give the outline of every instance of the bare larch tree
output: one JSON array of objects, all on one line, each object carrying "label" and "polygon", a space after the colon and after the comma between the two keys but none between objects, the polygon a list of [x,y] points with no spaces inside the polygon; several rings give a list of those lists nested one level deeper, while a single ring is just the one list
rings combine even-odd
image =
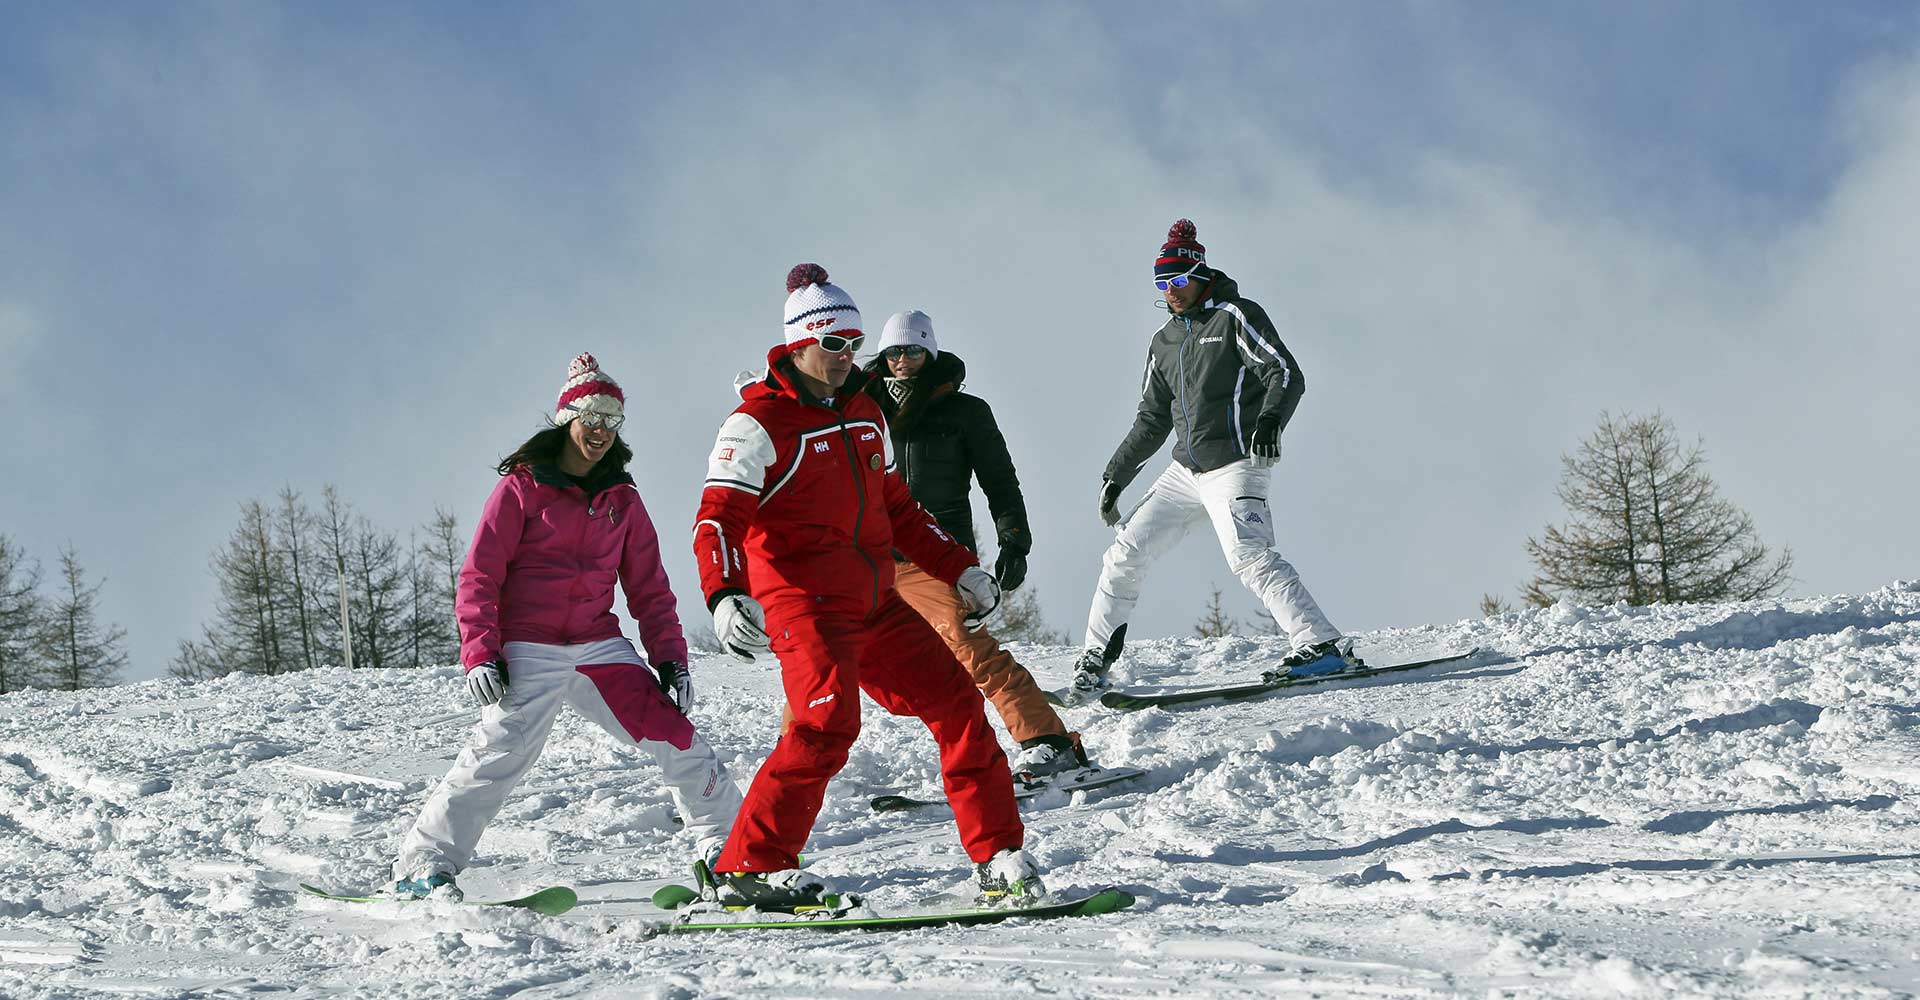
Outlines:
[{"label": "bare larch tree", "polygon": [[1584,603],[1646,604],[1753,599],[1781,594],[1792,582],[1790,549],[1773,557],[1758,538],[1750,516],[1723,498],[1708,473],[1702,443],[1683,448],[1670,421],[1659,412],[1647,417],[1601,415],[1600,425],[1574,454],[1563,456],[1563,475],[1557,491],[1571,518],[1564,526],[1548,526],[1539,540],[1529,536],[1525,545],[1538,573],[1522,590],[1526,601],[1544,607],[1563,597]]}]

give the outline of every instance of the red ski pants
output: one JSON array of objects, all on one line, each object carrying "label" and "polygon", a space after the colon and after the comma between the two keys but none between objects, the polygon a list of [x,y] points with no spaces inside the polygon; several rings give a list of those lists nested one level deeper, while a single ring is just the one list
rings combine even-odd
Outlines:
[{"label": "red ski pants", "polygon": [[1009,764],[984,713],[982,696],[933,628],[889,587],[870,616],[862,617],[857,609],[866,602],[802,596],[768,601],[765,610],[773,651],[780,661],[784,690],[793,722],[754,777],[716,871],[772,871],[793,868],[817,817],[829,781],[844,765],[860,727],[860,691],[893,715],[919,717],[938,743],[944,785],[967,855],[978,863],[1000,850],[1021,847],[1025,831],[1017,811]]}]

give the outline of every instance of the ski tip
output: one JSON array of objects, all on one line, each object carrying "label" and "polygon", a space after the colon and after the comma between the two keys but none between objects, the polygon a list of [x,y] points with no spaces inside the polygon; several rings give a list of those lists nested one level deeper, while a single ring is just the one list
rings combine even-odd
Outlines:
[{"label": "ski tip", "polygon": [[1070,707],[1065,699],[1059,694],[1051,690],[1043,690],[1043,698],[1051,707]]},{"label": "ski tip", "polygon": [[1132,894],[1117,888],[1108,888],[1099,891],[1081,900],[1074,905],[1069,915],[1074,916],[1094,916],[1115,912],[1129,908],[1137,901]]},{"label": "ski tip", "polygon": [[517,900],[508,901],[504,904],[534,911],[547,916],[557,916],[570,910],[578,904],[578,895],[573,889],[566,887],[549,887]]},{"label": "ski tip", "polygon": [[670,884],[657,889],[652,896],[652,905],[663,910],[676,910],[695,901],[699,898],[698,892],[689,887],[676,884]]}]

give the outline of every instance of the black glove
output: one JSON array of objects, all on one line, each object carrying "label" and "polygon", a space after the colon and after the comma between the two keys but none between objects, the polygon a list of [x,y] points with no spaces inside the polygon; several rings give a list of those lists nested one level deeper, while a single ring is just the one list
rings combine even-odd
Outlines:
[{"label": "black glove", "polygon": [[508,685],[506,661],[494,660],[478,664],[468,669],[464,679],[467,690],[476,704],[482,707],[490,706],[502,700]]},{"label": "black glove", "polygon": [[660,689],[680,710],[684,714],[689,713],[693,697],[692,679],[685,662],[669,660],[655,665]]},{"label": "black glove", "polygon": [[995,575],[1003,591],[1011,591],[1017,589],[1024,581],[1027,571],[1027,559],[1025,554],[1002,548],[997,555],[995,566]]},{"label": "black glove", "polygon": [[1011,591],[1018,588],[1024,581],[1027,571],[1026,555],[1030,550],[1031,542],[1025,530],[1016,524],[1008,523],[997,531],[998,552],[995,565],[995,575],[1003,591]]},{"label": "black glove", "polygon": [[1256,422],[1249,453],[1256,458],[1276,460],[1280,457],[1281,451],[1280,441],[1281,421],[1277,415],[1262,415]]},{"label": "black glove", "polygon": [[1100,496],[1100,514],[1103,522],[1109,526],[1114,526],[1119,522],[1120,516],[1117,505],[1123,487],[1109,480],[1103,480]]}]

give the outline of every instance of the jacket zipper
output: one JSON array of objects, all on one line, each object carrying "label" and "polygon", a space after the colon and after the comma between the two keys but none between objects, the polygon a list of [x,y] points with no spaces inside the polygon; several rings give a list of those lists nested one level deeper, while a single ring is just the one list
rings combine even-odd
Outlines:
[{"label": "jacket zipper", "polygon": [[878,566],[860,545],[860,531],[864,517],[865,493],[860,471],[858,457],[849,428],[843,419],[838,427],[848,459],[856,492],[856,516],[853,537],[855,551],[869,567],[872,578],[872,584],[869,615],[878,606]]},{"label": "jacket zipper", "polygon": [[1189,460],[1190,467],[1198,468],[1199,463],[1193,450],[1194,444],[1191,417],[1192,402],[1186,391],[1186,378],[1187,372],[1184,359],[1187,346],[1193,339],[1193,326],[1190,318],[1182,316],[1179,318],[1186,328],[1187,334],[1181,343],[1177,357],[1177,363],[1179,370],[1179,393],[1182,421],[1185,432],[1183,436]]}]

